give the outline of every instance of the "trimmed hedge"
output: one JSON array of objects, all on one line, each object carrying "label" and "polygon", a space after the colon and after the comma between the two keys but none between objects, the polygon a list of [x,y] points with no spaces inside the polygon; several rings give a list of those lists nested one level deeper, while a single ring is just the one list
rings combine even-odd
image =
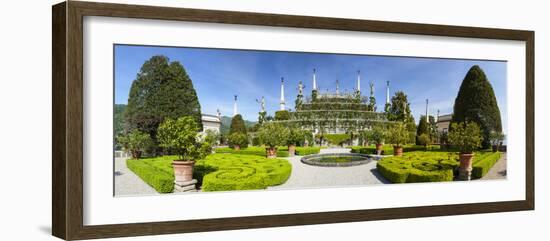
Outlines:
[{"label": "trimmed hedge", "polygon": [[[253,146],[246,148],[238,150],[238,151],[231,148],[227,147],[216,148],[215,151],[217,153],[229,153],[234,154],[249,155],[266,156],[266,152],[265,147],[262,147]],[[287,147],[279,147],[277,151],[277,156],[280,157],[287,157],[289,156],[288,149]]]},{"label": "trimmed hedge", "polygon": [[[436,151],[434,152],[418,151],[412,152],[405,152],[402,157],[397,157],[393,156],[384,158],[377,163],[377,170],[387,179],[393,183],[404,183],[433,182],[452,181],[457,174],[457,170],[459,166],[459,156],[457,152],[450,152]],[[472,174],[472,178],[480,178],[485,175],[488,171],[500,158],[500,153],[480,151],[475,154]]]},{"label": "trimmed hedge", "polygon": [[319,147],[296,147],[296,152],[295,154],[300,156],[304,156],[313,154],[317,154],[319,153],[321,148]]},{"label": "trimmed hedge", "polygon": [[477,154],[474,158],[473,163],[472,178],[478,179],[486,175],[487,173],[501,157],[501,153],[499,152],[488,152],[484,155],[482,155],[478,157]]},{"label": "trimmed hedge", "polygon": [[161,158],[137,159],[129,159],[126,161],[127,167],[143,180],[146,183],[155,189],[158,193],[169,193],[173,192],[174,186],[174,179],[173,170],[171,166],[171,161],[176,157],[172,157],[168,160]]},{"label": "trimmed hedge", "polygon": [[[351,148],[351,152],[353,153],[368,154],[376,154],[376,149],[375,145],[370,145],[372,146],[352,146]],[[423,146],[415,145],[405,145],[403,148],[403,152],[421,151],[425,151],[427,149]],[[382,155],[393,155],[394,153],[393,146],[391,145],[383,145],[382,148]],[[440,146],[436,145],[433,145],[427,148],[431,151],[435,150],[438,150]]]},{"label": "trimmed hedge", "polygon": [[230,155],[216,154],[212,154],[204,160],[197,162],[196,167],[200,169],[204,168],[208,169],[214,168],[215,171],[207,173],[202,173],[203,177],[201,181],[203,191],[218,191],[241,190],[264,189],[270,186],[279,185],[285,182],[290,176],[292,167],[288,161],[280,159],[270,159],[263,157],[248,155],[242,155],[234,154]]}]

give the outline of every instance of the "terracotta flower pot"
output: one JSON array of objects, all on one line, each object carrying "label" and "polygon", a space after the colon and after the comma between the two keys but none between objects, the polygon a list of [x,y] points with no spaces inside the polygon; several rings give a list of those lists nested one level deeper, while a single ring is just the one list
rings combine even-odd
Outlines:
[{"label": "terracotta flower pot", "polygon": [[295,156],[295,154],[296,146],[294,145],[290,145],[289,144],[288,149],[289,156]]},{"label": "terracotta flower pot", "polygon": [[266,157],[269,158],[276,158],[277,154],[277,148],[268,147],[267,149],[266,147]]},{"label": "terracotta flower pot", "polygon": [[240,150],[240,146],[238,145],[234,145],[233,148],[235,151],[239,151]]},{"label": "terracotta flower pot", "polygon": [[462,180],[467,180],[467,181],[471,180],[472,164],[474,154],[466,154],[460,153],[459,156],[460,165],[459,168],[459,179]]},{"label": "terracotta flower pot", "polygon": [[403,147],[401,146],[393,146],[394,152],[394,156],[402,156],[403,154]]},{"label": "terracotta flower pot", "polygon": [[384,145],[380,144],[376,144],[376,151],[377,155],[381,155],[382,150],[382,146]]},{"label": "terracotta flower pot", "polygon": [[193,180],[193,169],[195,161],[189,161],[175,160],[171,162],[174,170],[175,180],[176,184],[179,183],[185,183],[190,181]]}]

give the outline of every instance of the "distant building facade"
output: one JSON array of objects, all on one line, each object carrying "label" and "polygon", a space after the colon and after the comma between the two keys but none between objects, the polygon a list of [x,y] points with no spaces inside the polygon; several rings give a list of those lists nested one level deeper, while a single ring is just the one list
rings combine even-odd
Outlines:
[{"label": "distant building facade", "polygon": [[202,114],[201,119],[203,126],[203,131],[205,132],[208,130],[212,130],[216,132],[216,133],[220,133],[221,121],[221,117],[218,115]]},{"label": "distant building facade", "polygon": [[452,114],[449,114],[445,115],[441,115],[437,117],[436,125],[437,127],[437,131],[440,133],[446,133],[449,131],[450,123],[452,119]]}]

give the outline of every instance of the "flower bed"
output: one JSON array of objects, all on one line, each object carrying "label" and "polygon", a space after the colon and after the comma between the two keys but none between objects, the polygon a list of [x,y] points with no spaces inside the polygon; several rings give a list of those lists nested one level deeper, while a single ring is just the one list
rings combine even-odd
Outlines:
[{"label": "flower bed", "polygon": [[[388,157],[381,160],[377,163],[377,170],[387,179],[393,183],[437,182],[448,181],[453,181],[456,171],[459,165],[457,152],[435,152],[415,151],[413,152],[405,152],[402,157]],[[476,152],[474,159],[472,176],[475,178],[481,178],[500,158],[500,153],[486,152]]]}]

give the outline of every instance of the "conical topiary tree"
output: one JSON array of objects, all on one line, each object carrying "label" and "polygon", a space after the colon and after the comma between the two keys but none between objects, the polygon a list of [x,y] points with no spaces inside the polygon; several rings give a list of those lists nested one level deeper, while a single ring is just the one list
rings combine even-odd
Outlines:
[{"label": "conical topiary tree", "polygon": [[422,134],[429,135],[429,127],[425,115],[422,115],[420,118],[417,128],[416,137],[416,143],[417,145],[421,145],[421,142],[419,138]]},{"label": "conical topiary tree", "polygon": [[199,101],[191,79],[187,74],[183,66],[177,61],[172,62],[165,56],[158,55],[152,57],[143,64],[136,78],[132,83],[128,99],[128,104],[126,108],[124,117],[129,130],[138,130],[148,133],[156,142],[157,130],[160,124],[167,118],[176,119],[183,116],[191,116],[198,125],[200,131],[202,130],[201,113],[201,109]]},{"label": "conical topiary tree", "polygon": [[230,128],[229,134],[238,133],[247,134],[247,131],[244,120],[240,114],[237,114],[232,118]]},{"label": "conical topiary tree", "polygon": [[484,72],[479,66],[475,65],[470,68],[461,85],[457,96],[455,100],[452,122],[455,123],[467,121],[475,121],[481,128],[483,138],[482,145],[483,148],[490,148],[490,133],[493,131],[501,132],[502,128],[500,112],[493,89]]}]

